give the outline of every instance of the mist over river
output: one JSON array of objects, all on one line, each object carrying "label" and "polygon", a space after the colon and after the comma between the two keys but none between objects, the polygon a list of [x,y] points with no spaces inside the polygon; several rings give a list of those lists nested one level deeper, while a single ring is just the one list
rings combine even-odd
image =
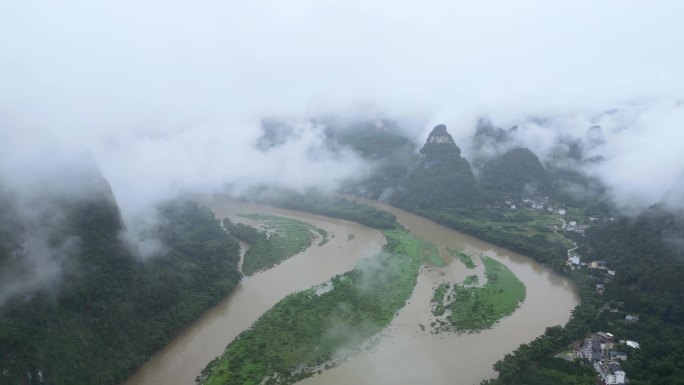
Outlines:
[{"label": "mist over river", "polygon": [[[459,281],[474,272],[481,275],[482,263],[474,270],[469,270],[454,258],[444,256],[448,262],[445,267],[422,268],[412,297],[384,333],[385,337],[370,350],[360,354],[337,367],[305,380],[300,384],[433,384],[470,385],[495,375],[492,365],[519,345],[530,341],[543,333],[546,327],[567,323],[572,310],[579,300],[572,284],[529,258],[481,241],[404,211],[374,201],[363,201],[395,214],[399,223],[418,236],[444,249],[448,247],[464,248],[475,255],[484,254],[506,264],[527,287],[527,296],[520,308],[493,328],[476,334],[430,334],[430,301],[433,289],[444,281]],[[231,221],[249,224],[249,220],[235,215],[242,213],[259,213],[279,215],[307,222],[328,232],[330,241],[321,246],[315,245],[269,270],[244,278],[233,293],[194,322],[127,380],[123,385],[193,385],[195,378],[211,359],[221,354],[229,343],[266,311],[287,295],[327,281],[333,276],[352,269],[359,259],[379,252],[385,242],[381,232],[352,222],[223,198],[218,198],[205,202],[219,218],[230,217]]]},{"label": "mist over river", "polygon": [[395,214],[399,223],[418,236],[440,247],[452,247],[464,249],[475,255],[483,254],[504,263],[527,287],[526,299],[512,315],[504,318],[494,328],[474,334],[431,334],[429,325],[431,321],[430,305],[433,291],[440,283],[461,281],[468,275],[475,273],[482,275],[483,266],[478,259],[476,270],[469,270],[455,258],[447,256],[447,266],[443,268],[422,268],[413,294],[409,302],[392,322],[386,336],[374,348],[355,357],[339,366],[300,382],[304,385],[345,384],[379,384],[408,385],[420,384],[449,385],[474,385],[484,379],[497,376],[492,367],[495,362],[518,347],[544,333],[546,327],[565,324],[568,320],[572,310],[580,301],[572,282],[560,276],[529,258],[450,229],[424,218],[379,202],[364,200],[362,202]]}]

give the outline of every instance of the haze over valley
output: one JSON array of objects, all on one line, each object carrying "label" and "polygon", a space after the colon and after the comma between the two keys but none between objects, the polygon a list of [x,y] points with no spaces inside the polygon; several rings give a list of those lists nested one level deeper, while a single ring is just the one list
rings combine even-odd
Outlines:
[{"label": "haze over valley", "polygon": [[249,2],[122,1],[53,3],[8,0],[0,8],[0,384],[390,384],[673,384],[682,383],[684,236],[684,58],[678,39],[684,32],[680,2],[581,1],[566,5],[536,1],[441,2]]}]

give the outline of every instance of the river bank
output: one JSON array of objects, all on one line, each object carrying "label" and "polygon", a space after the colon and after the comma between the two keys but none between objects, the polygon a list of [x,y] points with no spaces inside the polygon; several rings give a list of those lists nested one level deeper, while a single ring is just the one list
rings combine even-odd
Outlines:
[{"label": "river bank", "polygon": [[234,222],[244,221],[236,214],[257,212],[282,216],[302,221],[326,230],[331,240],[323,245],[315,245],[269,270],[244,278],[232,294],[202,316],[181,333],[167,346],[156,354],[122,385],[194,385],[196,377],[209,361],[222,354],[228,344],[267,310],[289,294],[323,283],[332,276],[351,270],[360,258],[379,252],[385,242],[381,232],[352,222],[278,208],[223,199],[223,200],[203,202],[214,211],[217,218],[229,217]]},{"label": "river bank", "polygon": [[569,318],[571,310],[579,303],[579,298],[571,281],[542,266],[530,258],[487,243],[443,226],[424,218],[379,202],[362,200],[362,202],[393,213],[399,223],[416,235],[440,247],[466,249],[473,255],[483,254],[504,264],[523,282],[527,289],[526,299],[513,314],[502,319],[495,327],[476,334],[431,334],[428,327],[433,318],[429,309],[435,288],[446,282],[461,281],[473,273],[481,274],[485,268],[479,262],[474,270],[466,268],[457,258],[452,258],[444,268],[422,268],[412,296],[407,306],[402,309],[390,325],[385,337],[371,351],[365,352],[338,366],[299,383],[305,385],[321,385],[338,383],[410,385],[420,383],[439,385],[472,385],[497,375],[492,367],[494,363],[523,343],[527,343],[543,333],[546,327],[565,324]]},{"label": "river bank", "polygon": [[[452,335],[432,335],[425,328],[431,321],[430,302],[434,288],[445,282],[462,280],[473,273],[452,256],[444,268],[422,268],[415,288],[407,306],[402,309],[386,331],[387,338],[382,339],[370,352],[365,352],[338,367],[301,382],[305,384],[355,383],[380,384],[384,383],[401,384],[425,383],[436,384],[472,384],[494,375],[492,364],[522,343],[528,342],[544,332],[545,327],[566,323],[578,300],[573,287],[568,280],[561,278],[530,259],[446,228],[428,220],[376,202],[369,202],[377,207],[394,213],[401,224],[420,237],[443,248],[461,248],[484,254],[503,263],[516,274],[529,290],[526,300],[514,314],[504,319],[495,327],[478,334]],[[331,241],[321,247],[315,246],[269,270],[244,280],[232,296],[210,311],[159,353],[125,384],[163,384],[193,385],[195,377],[210,360],[221,354],[227,344],[261,315],[289,293],[306,289],[352,268],[358,259],[380,250],[384,240],[379,232],[353,223],[264,206],[226,201],[216,201],[208,203],[219,219],[227,215],[237,221],[236,213],[258,212],[292,217],[322,228],[331,234]]]}]

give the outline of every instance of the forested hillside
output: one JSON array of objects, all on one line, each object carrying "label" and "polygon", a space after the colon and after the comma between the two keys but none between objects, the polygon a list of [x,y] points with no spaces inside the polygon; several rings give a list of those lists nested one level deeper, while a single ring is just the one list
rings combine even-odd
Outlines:
[{"label": "forested hillside", "polygon": [[[563,153],[554,153],[545,166],[528,149],[515,149],[483,163],[479,185],[475,184],[470,168],[444,126],[437,126],[421,151],[421,156],[395,194],[388,198],[393,204],[479,238],[528,255],[560,272],[564,272],[568,249],[573,246],[568,237],[577,242],[584,261],[602,260],[618,272],[615,277],[606,279],[583,271],[566,271],[579,287],[583,303],[574,310],[572,320],[564,327],[549,328],[543,336],[521,347],[495,365],[500,378],[483,383],[532,385],[553,383],[575,385],[590,383],[596,378],[592,367],[578,363],[569,363],[553,357],[572,341],[582,340],[590,331],[610,331],[619,339],[632,339],[640,342],[642,348],[632,350],[623,365],[631,384],[682,384],[684,380],[681,364],[684,359],[684,280],[684,214],[667,211],[657,205],[635,218],[605,219],[617,214],[609,202],[606,189],[600,181],[583,173],[580,164],[601,162],[600,157],[587,158],[580,147],[571,143]],[[572,220],[587,220],[591,215],[605,218],[594,222],[586,232],[559,232],[561,219],[556,209],[546,212],[551,205],[566,208]],[[549,200],[543,199],[544,209],[516,208],[501,204],[505,198],[519,204],[522,197],[531,197],[537,205],[536,197],[547,195]],[[497,130],[497,137],[489,144],[508,145],[507,136],[516,130]],[[640,322],[624,323],[625,314],[639,314]],[[595,285],[605,279],[605,293],[597,294]],[[476,196],[484,190],[486,197]],[[609,307],[614,311],[600,311]]]},{"label": "forested hillside", "polygon": [[551,179],[536,155],[527,148],[517,148],[507,152],[499,157],[485,163],[481,171],[480,180],[481,185],[490,199],[500,201],[513,198],[547,196],[551,194]]},{"label": "forested hillside", "polygon": [[38,384],[73,385],[118,384],[202,312],[225,296],[241,279],[236,267],[239,259],[239,245],[222,230],[210,211],[191,202],[172,202],[159,207],[160,224],[147,235],[161,239],[164,249],[145,261],[129,252],[119,237],[123,225],[116,203],[109,192],[87,197],[58,196],[49,206],[51,211],[42,213],[43,223],[59,217],[54,223],[57,227],[41,227],[27,218],[27,214],[16,207],[10,194],[2,194],[0,215],[5,222],[0,235],[0,274],[3,278],[0,288],[7,289],[8,273],[15,277],[29,277],[35,267],[28,263],[38,250],[32,244],[38,236],[37,231],[49,231],[47,246],[64,244],[64,239],[73,240],[74,247],[59,250],[43,249],[58,273],[53,279],[25,289],[12,292],[0,306],[0,384]]},{"label": "forested hillside", "polygon": [[378,199],[390,196],[403,184],[411,168],[419,159],[414,142],[400,133],[398,127],[392,122],[383,121],[379,123],[373,122],[362,122],[347,126],[334,125],[326,131],[328,146],[337,149],[343,148],[350,149],[369,162],[371,169],[369,174],[345,185],[344,192],[374,199]]},{"label": "forested hillside", "polygon": [[[504,195],[499,192],[513,187],[515,192],[510,195],[520,199],[534,185],[543,187],[538,190],[549,194],[551,179],[535,155],[528,150],[514,150],[501,161],[493,161],[491,184],[487,187],[496,192],[488,197],[476,178],[468,162],[444,125],[435,126],[419,153],[412,157],[406,155],[410,147],[406,145],[407,138],[399,139],[402,135],[391,127],[381,128],[368,124],[363,126],[368,132],[355,128],[334,130],[328,137],[335,147],[350,147],[369,161],[383,164],[390,159],[392,172],[386,174],[383,168],[373,170],[370,176],[344,185],[343,191],[385,200],[396,206],[426,217],[448,226],[521,253],[534,256],[558,269],[562,266],[566,251],[570,244],[568,240],[550,231],[546,225],[561,222],[552,220],[549,215],[542,216],[525,212],[503,212],[492,205],[503,205]],[[378,217],[370,210],[345,209],[333,214],[331,208],[340,206],[331,198],[313,199],[292,194],[291,198],[271,201],[280,206],[316,212],[361,222],[372,227],[377,227],[376,221],[364,219]],[[510,174],[507,183],[496,180],[498,173]],[[516,182],[522,175],[526,175],[527,184]],[[353,218],[348,213],[368,213]],[[531,171],[526,168],[531,162],[534,166]],[[396,161],[397,153],[401,154],[400,161]],[[328,201],[323,207],[318,203]]]},{"label": "forested hillside", "polygon": [[[549,178],[536,156],[528,150],[514,150],[487,167],[484,189],[474,175],[470,166],[444,125],[438,125],[433,129],[421,151],[422,159],[410,172],[409,176],[397,193],[388,199],[392,204],[428,218],[447,226],[521,253],[532,256],[555,268],[559,269],[571,242],[540,224],[549,222],[549,215],[525,211],[503,211],[495,205],[503,203],[504,198],[509,196],[520,199],[533,184],[544,187],[540,191],[549,192]],[[499,174],[504,174],[505,178],[501,179]],[[501,193],[510,190],[511,194]]]},{"label": "forested hillside", "polygon": [[[653,207],[635,218],[625,218],[590,232],[587,236],[587,254],[592,259],[605,260],[620,273],[606,285],[604,301],[620,305],[618,314],[602,313],[599,318],[602,329],[609,330],[621,338],[633,339],[641,344],[641,350],[634,350],[623,366],[630,376],[630,384],[684,384],[684,330],[684,241],[684,215],[665,211],[660,207]],[[639,314],[639,323],[624,323],[624,314]]]},{"label": "forested hillside", "polygon": [[468,161],[461,156],[461,150],[455,143],[444,125],[438,125],[431,132],[425,144],[420,150],[421,158],[418,164],[410,170],[406,181],[390,199],[393,204],[409,209],[418,210],[436,207],[443,209],[474,206],[482,203],[482,194]]},{"label": "forested hillside", "polygon": [[311,191],[304,193],[298,193],[290,191],[276,190],[268,190],[258,196],[257,200],[264,203],[283,208],[308,212],[331,217],[343,219],[359,223],[372,228],[381,229],[391,229],[396,227],[396,223],[394,215],[385,211],[379,210],[371,206],[355,202],[339,197],[326,195],[315,191]]},{"label": "forested hillside", "polygon": [[[597,294],[594,287],[600,273],[575,272],[571,275],[583,291],[583,304],[574,311],[573,318],[566,327],[550,330],[535,342],[525,345],[495,365],[500,377],[485,384],[515,384],[536,385],[548,384],[550,378],[558,379],[553,383],[570,384],[585,384],[588,378],[593,378],[589,364],[567,363],[552,356],[573,340],[581,340],[589,332],[602,330],[614,334],[616,340],[632,340],[640,342],[640,349],[628,349],[628,359],[622,363],[631,384],[644,385],[669,384],[684,384],[684,372],[681,363],[684,358],[684,283],[681,278],[684,272],[684,216],[680,213],[667,212],[655,206],[635,218],[624,218],[593,228],[580,243],[580,250],[591,260],[604,260],[617,272],[614,278],[607,280],[604,294]],[[638,322],[625,322],[625,315],[638,315]]]}]

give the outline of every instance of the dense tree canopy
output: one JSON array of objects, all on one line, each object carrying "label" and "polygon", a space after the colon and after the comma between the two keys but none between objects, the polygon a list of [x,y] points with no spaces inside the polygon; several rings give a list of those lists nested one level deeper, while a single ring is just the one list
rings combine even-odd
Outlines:
[{"label": "dense tree canopy", "polygon": [[481,171],[480,182],[483,189],[491,199],[519,198],[525,196],[548,196],[551,192],[551,179],[536,155],[527,148],[517,148],[507,152],[501,156],[486,163]]},{"label": "dense tree canopy", "polygon": [[[171,202],[159,208],[161,223],[152,235],[160,238],[164,244],[164,251],[146,261],[134,256],[122,243],[119,236],[122,224],[117,207],[112,198],[107,196],[85,201],[72,200],[61,206],[55,206],[67,219],[53,236],[56,243],[60,237],[78,237],[80,246],[77,251],[58,261],[62,274],[58,281],[27,293],[14,296],[0,308],[0,383],[5,384],[60,384],[69,385],[118,384],[202,312],[222,298],[238,283],[240,276],[236,269],[239,258],[239,245],[222,230],[210,210],[189,202]],[[9,237],[5,232],[0,242],[4,262],[22,259],[6,257],[23,241]],[[21,234],[26,240],[33,235],[29,232]],[[6,262],[2,268],[12,268]],[[3,217],[12,215],[3,211]]]},{"label": "dense tree canopy", "polygon": [[377,229],[390,229],[396,227],[396,223],[394,215],[385,211],[379,210],[373,207],[342,198],[323,194],[318,192],[312,191],[302,194],[286,191],[271,192],[262,196],[261,201],[276,206],[294,210],[298,210],[352,221]]},{"label": "dense tree canopy", "polygon": [[481,202],[482,198],[481,190],[478,185],[468,161],[461,156],[461,150],[454,142],[444,125],[438,125],[433,129],[426,143],[420,150],[422,156],[419,162],[409,173],[407,180],[391,199],[392,203],[399,206],[416,210],[438,207],[442,209],[473,206]]}]

